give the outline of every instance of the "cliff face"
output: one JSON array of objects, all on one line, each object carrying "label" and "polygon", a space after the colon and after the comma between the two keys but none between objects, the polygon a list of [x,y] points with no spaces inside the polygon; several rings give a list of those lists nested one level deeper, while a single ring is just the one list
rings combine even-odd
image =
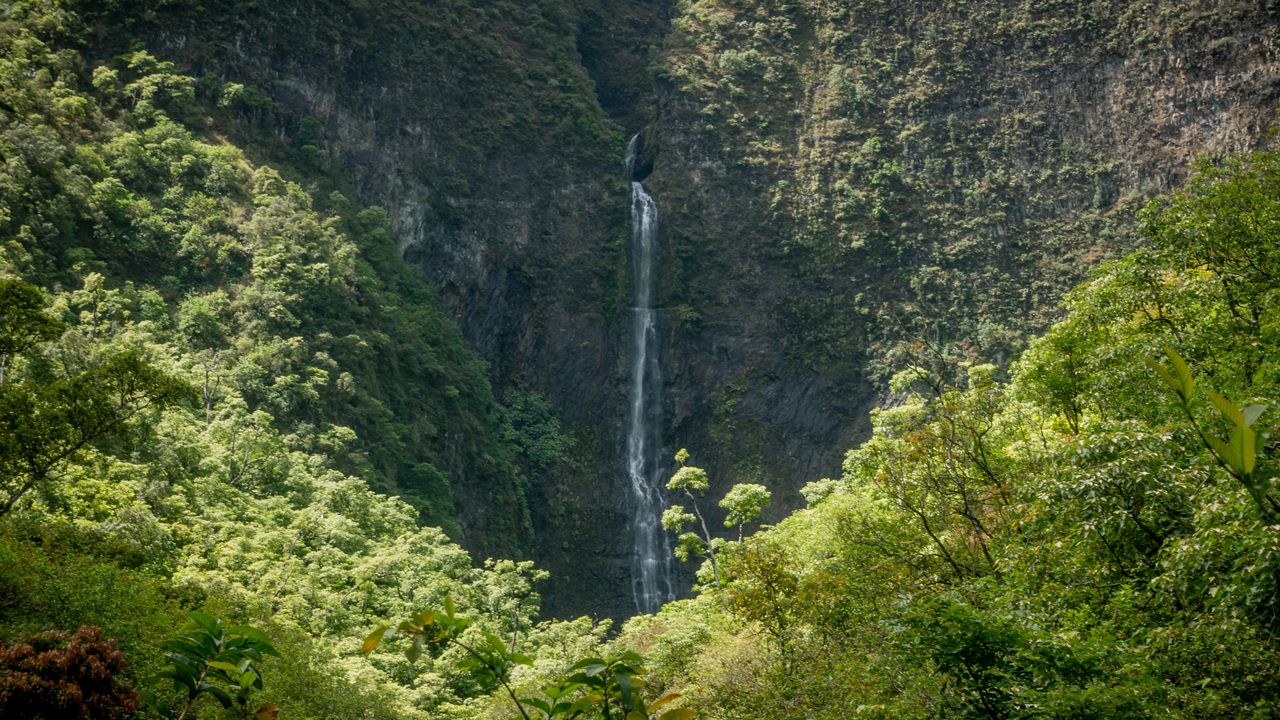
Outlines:
[{"label": "cliff face", "polygon": [[[235,84],[250,86],[258,102],[228,101],[240,120],[232,131],[267,158],[322,171],[369,203],[385,207],[407,258],[436,285],[466,337],[490,363],[495,393],[507,403],[530,392],[545,397],[558,412],[566,440],[561,457],[524,465],[526,499],[536,539],[523,548],[553,575],[546,593],[552,614],[600,613],[619,617],[631,613],[627,498],[621,459],[628,291],[626,189],[623,166],[626,132],[654,114],[649,45],[663,30],[661,2],[491,2],[403,0],[372,4],[329,1],[255,3],[217,0],[203,3],[123,2],[97,15],[106,55],[119,46],[114,37],[141,37],[152,51],[205,78],[209,92],[224,92]],[[516,521],[491,517],[495,507],[511,513],[487,478],[469,472],[469,458],[459,458],[449,472],[467,548],[480,556],[512,549],[511,539],[491,537]],[[400,487],[413,492],[412,479],[400,477]]]},{"label": "cliff face", "polygon": [[963,360],[1008,360],[1026,332],[1045,327],[1057,297],[1100,260],[1137,242],[1133,217],[1148,196],[1177,185],[1197,157],[1244,149],[1259,141],[1275,119],[1280,8],[1244,2],[809,2],[790,0],[698,0],[678,3],[663,54],[653,190],[666,211],[667,303],[690,321],[672,329],[673,438],[711,452],[702,461],[724,472],[723,483],[754,475],[783,490],[789,504],[799,483],[835,472],[840,451],[855,438],[872,385],[909,362],[943,370]]},{"label": "cliff face", "polygon": [[[622,157],[627,134],[643,128],[650,188],[661,209],[665,454],[687,445],[720,487],[751,479],[774,487],[778,513],[797,504],[800,484],[837,471],[840,455],[857,438],[880,383],[896,363],[1008,358],[1024,332],[1045,326],[1055,297],[1100,259],[1135,242],[1131,219],[1142,199],[1177,182],[1196,154],[1248,148],[1272,122],[1277,92],[1277,9],[1244,2],[974,2],[707,0],[674,2],[401,0],[379,3],[219,0],[202,3],[120,3],[102,17],[103,29],[131,17],[129,31],[220,88],[231,82],[257,85],[272,102],[237,104],[243,134],[261,136],[263,151],[318,165],[388,211],[408,259],[436,284],[466,336],[489,361],[497,395],[530,389],[550,399],[572,441],[564,457],[526,472],[535,536],[529,552],[554,574],[548,592],[552,613],[630,613],[622,427],[626,401],[627,226]],[[454,476],[471,550],[487,552],[485,508],[492,488]]]}]

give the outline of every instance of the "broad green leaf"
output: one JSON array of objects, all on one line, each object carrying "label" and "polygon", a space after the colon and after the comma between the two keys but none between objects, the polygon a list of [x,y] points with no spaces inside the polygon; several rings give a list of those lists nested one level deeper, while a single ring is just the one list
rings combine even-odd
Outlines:
[{"label": "broad green leaf", "polygon": [[443,605],[445,613],[450,618],[454,617],[456,610],[455,604],[450,594],[446,593],[443,600]]},{"label": "broad green leaf", "polygon": [[1267,408],[1265,404],[1253,404],[1244,408],[1243,413],[1246,425],[1252,426]]},{"label": "broad green leaf", "polygon": [[1224,418],[1234,425],[1241,426],[1246,425],[1246,420],[1242,411],[1225,397],[1212,391],[1206,391],[1206,394],[1217,408]]},{"label": "broad green leaf", "polygon": [[266,634],[255,628],[248,626],[237,626],[226,629],[228,633],[242,636],[256,644],[267,645],[269,646],[270,640]]},{"label": "broad green leaf", "polygon": [[197,694],[206,692],[214,696],[223,707],[224,709],[232,707],[233,701],[230,695],[222,689],[216,686],[204,682],[197,691]]},{"label": "broad green leaf", "polygon": [[1236,470],[1237,464],[1232,461],[1233,449],[1218,438],[1210,435],[1206,439],[1215,453],[1221,461]]},{"label": "broad green leaf", "polygon": [[424,640],[421,635],[415,637],[412,643],[406,651],[406,656],[410,662],[415,662],[422,656],[423,652]]},{"label": "broad green leaf", "polygon": [[237,675],[240,671],[237,665],[229,662],[221,661],[213,661],[208,663],[209,667],[218,669],[233,675]]},{"label": "broad green leaf", "polygon": [[630,707],[640,703],[633,703],[633,690],[632,679],[629,673],[615,671],[614,675],[620,690],[624,707]]},{"label": "broad green leaf", "polygon": [[198,625],[212,635],[217,635],[221,634],[220,622],[212,616],[198,611],[189,612],[189,617]]},{"label": "broad green leaf", "polygon": [[590,709],[599,705],[603,700],[603,695],[597,692],[593,692],[584,696],[570,706],[570,713],[579,712]]},{"label": "broad green leaf", "polygon": [[1249,476],[1253,474],[1256,466],[1256,435],[1252,428],[1247,425],[1238,426],[1241,440],[1241,464],[1244,475]]},{"label": "broad green leaf", "polygon": [[1176,392],[1181,393],[1181,388],[1179,383],[1172,373],[1156,360],[1150,357],[1144,358],[1144,360],[1147,365],[1156,372],[1163,382]]},{"label": "broad green leaf", "polygon": [[1171,362],[1175,373],[1181,386],[1181,391],[1184,397],[1189,399],[1192,395],[1195,389],[1194,382],[1190,369],[1183,357],[1171,347],[1165,347],[1164,350]]}]

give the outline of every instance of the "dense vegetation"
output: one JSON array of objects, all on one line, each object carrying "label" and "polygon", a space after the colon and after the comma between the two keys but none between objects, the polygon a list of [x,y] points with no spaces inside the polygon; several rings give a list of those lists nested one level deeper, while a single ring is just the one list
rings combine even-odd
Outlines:
[{"label": "dense vegetation", "polygon": [[1147,248],[1105,265],[1066,299],[1067,313],[1006,372],[990,365],[971,365],[965,383],[949,386],[923,365],[904,367],[892,378],[893,401],[874,413],[873,437],[848,454],[841,478],[811,483],[804,491],[811,505],[768,530],[720,547],[716,584],[705,567],[700,596],[627,623],[624,640],[649,655],[667,683],[712,718],[1017,718],[1276,717],[1280,663],[1280,493],[1276,449],[1280,281],[1280,154],[1262,153],[1202,167],[1187,188],[1146,208],[1140,217]]},{"label": "dense vegetation", "polygon": [[[249,90],[229,84],[213,90],[140,50],[97,65],[75,48],[87,29],[60,3],[11,3],[0,18],[0,293],[3,298],[0,397],[0,516],[0,641],[12,642],[45,630],[100,626],[128,661],[124,675],[135,687],[164,694],[162,645],[195,609],[259,626],[273,637],[280,658],[266,658],[266,694],[285,717],[408,717],[462,713],[473,690],[442,682],[456,658],[441,658],[415,671],[393,655],[359,658],[359,637],[377,620],[451,594],[486,627],[525,634],[537,619],[536,572],[528,562],[494,561],[478,569],[456,542],[476,526],[504,542],[494,553],[518,558],[530,535],[520,462],[553,462],[560,445],[537,395],[522,396],[507,411],[491,395],[484,366],[437,305],[431,289],[403,264],[382,214],[332,193],[317,196],[218,137],[220,116]],[[598,630],[589,623],[538,635],[553,646],[590,646]]]},{"label": "dense vegetation", "polygon": [[[961,381],[960,361],[1006,363],[1059,316],[1058,302],[1094,265],[1139,246],[1134,213],[1153,196],[1182,184],[1196,155],[1248,150],[1274,121],[1280,86],[1270,49],[1280,37],[1275,7],[1239,0],[930,0],[681,0],[672,4],[672,24],[656,63],[662,104],[654,132],[657,158],[649,185],[664,211],[665,288],[677,322],[678,397],[672,419],[671,447],[687,446],[719,468],[712,483],[762,482],[776,489],[778,510],[803,506],[793,474],[830,475],[839,467],[840,450],[863,437],[867,408],[880,402],[883,384],[905,364],[932,363],[952,381]],[[914,344],[926,337],[937,352],[926,358]]]},{"label": "dense vegetation", "polygon": [[[770,173],[781,270],[841,289],[878,273],[877,295],[790,295],[784,314],[805,337],[793,361],[843,373],[869,340],[888,389],[869,438],[847,455],[842,476],[805,485],[809,507],[751,535],[772,490],[749,482],[706,497],[730,469],[679,452],[665,522],[681,561],[707,558],[695,596],[631,621],[613,638],[608,620],[541,621],[533,536],[531,480],[585,485],[557,411],[506,367],[503,402],[433,288],[405,263],[385,214],[342,193],[348,182],[314,137],[324,128],[283,113],[265,91],[210,72],[194,77],[140,47],[106,53],[94,35],[192,10],[186,4],[16,1],[0,7],[0,713],[7,717],[550,718],[1271,718],[1280,715],[1280,494],[1275,435],[1280,410],[1280,153],[1262,151],[1203,163],[1185,188],[1141,208],[1138,196],[1116,197],[1115,168],[1062,144],[1040,147],[1035,116],[1013,129],[903,122],[952,106],[937,78],[908,72],[897,27],[858,38],[839,30],[852,21],[830,2],[679,3],[674,33],[654,65],[673,96],[701,97],[706,135],[749,172]],[[578,47],[616,117],[638,118],[640,37],[657,21],[650,5],[613,15],[607,4],[505,3],[497,10],[460,2],[413,29],[439,31],[463,58],[419,58],[440,72],[470,62],[471,106],[450,100],[455,141],[485,158],[548,133],[591,156],[620,134],[580,92],[587,82],[561,32],[583,16],[604,17],[630,43],[620,72],[599,26]],[[974,20],[997,37],[1037,36],[1047,49],[1079,34],[1154,46],[1139,17],[1101,3],[1077,23],[987,9]],[[1103,266],[1067,297],[1061,318],[1039,336],[997,322],[1034,310],[1031,326],[1049,325],[1044,299],[1078,275],[1088,257],[1124,244],[1140,248]],[[794,162],[781,150],[803,136],[788,119],[814,66],[831,78],[805,121],[836,141]],[[679,332],[698,333],[700,295],[676,281],[696,265],[689,248],[669,266]],[[522,66],[500,35],[524,21],[551,39],[547,68]],[[915,54],[967,58],[987,37],[960,26],[911,46]],[[625,305],[598,275],[611,244],[580,267],[594,314]],[[1067,156],[1053,177],[1004,176],[997,165],[1044,150]],[[1024,212],[1059,256],[1016,246],[1000,228]],[[746,375],[719,403],[719,431],[731,436]],[[1165,25],[1237,22],[1191,9],[1160,16]],[[566,540],[559,553],[594,559],[609,551]],[[209,68],[223,68],[222,47],[191,50]],[[1008,200],[1035,184],[1039,215]],[[459,116],[481,114],[490,132],[471,136]],[[369,10],[334,6],[327,29]],[[974,362],[1027,346],[1011,365]],[[564,506],[539,522],[577,527]],[[785,60],[769,53],[800,40],[807,50]],[[889,330],[920,333],[915,344],[894,345]],[[559,285],[535,262],[539,292]],[[896,311],[937,326],[894,325]],[[289,141],[270,137],[275,121],[289,124]],[[485,22],[490,42],[466,46]],[[949,213],[957,191],[970,214]]]}]

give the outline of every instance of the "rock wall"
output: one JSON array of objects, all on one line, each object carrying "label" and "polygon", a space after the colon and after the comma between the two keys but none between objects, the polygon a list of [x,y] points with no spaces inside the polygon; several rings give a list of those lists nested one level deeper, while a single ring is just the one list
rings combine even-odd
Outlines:
[{"label": "rock wall", "polygon": [[661,65],[653,192],[663,206],[669,258],[666,302],[682,320],[671,325],[672,444],[696,448],[723,490],[730,482],[753,478],[781,490],[782,507],[795,507],[802,482],[837,473],[840,454],[854,442],[885,378],[909,362],[947,373],[964,361],[1008,362],[1026,336],[1054,318],[1057,298],[1102,259],[1141,241],[1133,218],[1148,197],[1176,186],[1197,157],[1244,150],[1264,140],[1280,98],[1280,7],[1248,2],[1074,2],[690,0],[676,3]]},{"label": "rock wall", "polygon": [[[1055,298],[1101,259],[1138,241],[1133,214],[1149,195],[1175,186],[1195,156],[1248,148],[1272,125],[1280,80],[1276,5],[1240,2],[799,0],[553,1],[393,0],[383,3],[212,0],[204,3],[124,3],[153,48],[220,82],[252,82],[276,101],[265,123],[246,111],[244,133],[272,133],[263,153],[310,153],[363,200],[387,207],[408,259],[436,284],[466,335],[491,363],[495,389],[532,388],[552,401],[574,441],[569,458],[528,476],[537,561],[554,573],[547,593],[552,614],[631,612],[623,440],[626,399],[626,195],[622,159],[627,134],[644,130],[651,191],[662,210],[665,456],[686,445],[722,491],[734,481],[761,481],[776,490],[770,520],[798,504],[801,484],[837,472],[841,455],[859,436],[886,377],[904,362],[1008,361],[1025,336],[1053,318]],[[467,487],[461,512],[472,518],[471,550],[483,552],[485,487]]]}]

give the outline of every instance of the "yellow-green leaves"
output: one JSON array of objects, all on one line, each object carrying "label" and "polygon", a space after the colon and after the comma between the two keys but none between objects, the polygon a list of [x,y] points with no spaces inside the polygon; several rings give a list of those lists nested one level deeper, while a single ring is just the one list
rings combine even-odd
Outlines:
[{"label": "yellow-green leaves", "polygon": [[709,482],[707,474],[703,469],[691,466],[683,466],[677,470],[668,483],[666,488],[676,491],[703,493],[709,489]]},{"label": "yellow-green leaves", "polygon": [[1189,367],[1181,355],[1171,348],[1166,347],[1164,351],[1171,364],[1171,369],[1164,367],[1157,359],[1148,357],[1144,360],[1170,388],[1174,390],[1184,402],[1188,402],[1194,393],[1195,386]]},{"label": "yellow-green leaves", "polygon": [[1163,349],[1170,362],[1169,369],[1150,357],[1145,361],[1177,395],[1185,413],[1194,425],[1203,442],[1224,469],[1243,484],[1253,498],[1264,518],[1271,522],[1280,519],[1280,505],[1269,495],[1275,480],[1270,477],[1256,477],[1258,438],[1253,426],[1266,410],[1266,405],[1252,404],[1242,408],[1220,394],[1206,390],[1205,395],[1230,427],[1227,438],[1223,439],[1217,435],[1202,428],[1191,411],[1191,404],[1194,398],[1195,386],[1189,366],[1181,355],[1170,347]]}]

